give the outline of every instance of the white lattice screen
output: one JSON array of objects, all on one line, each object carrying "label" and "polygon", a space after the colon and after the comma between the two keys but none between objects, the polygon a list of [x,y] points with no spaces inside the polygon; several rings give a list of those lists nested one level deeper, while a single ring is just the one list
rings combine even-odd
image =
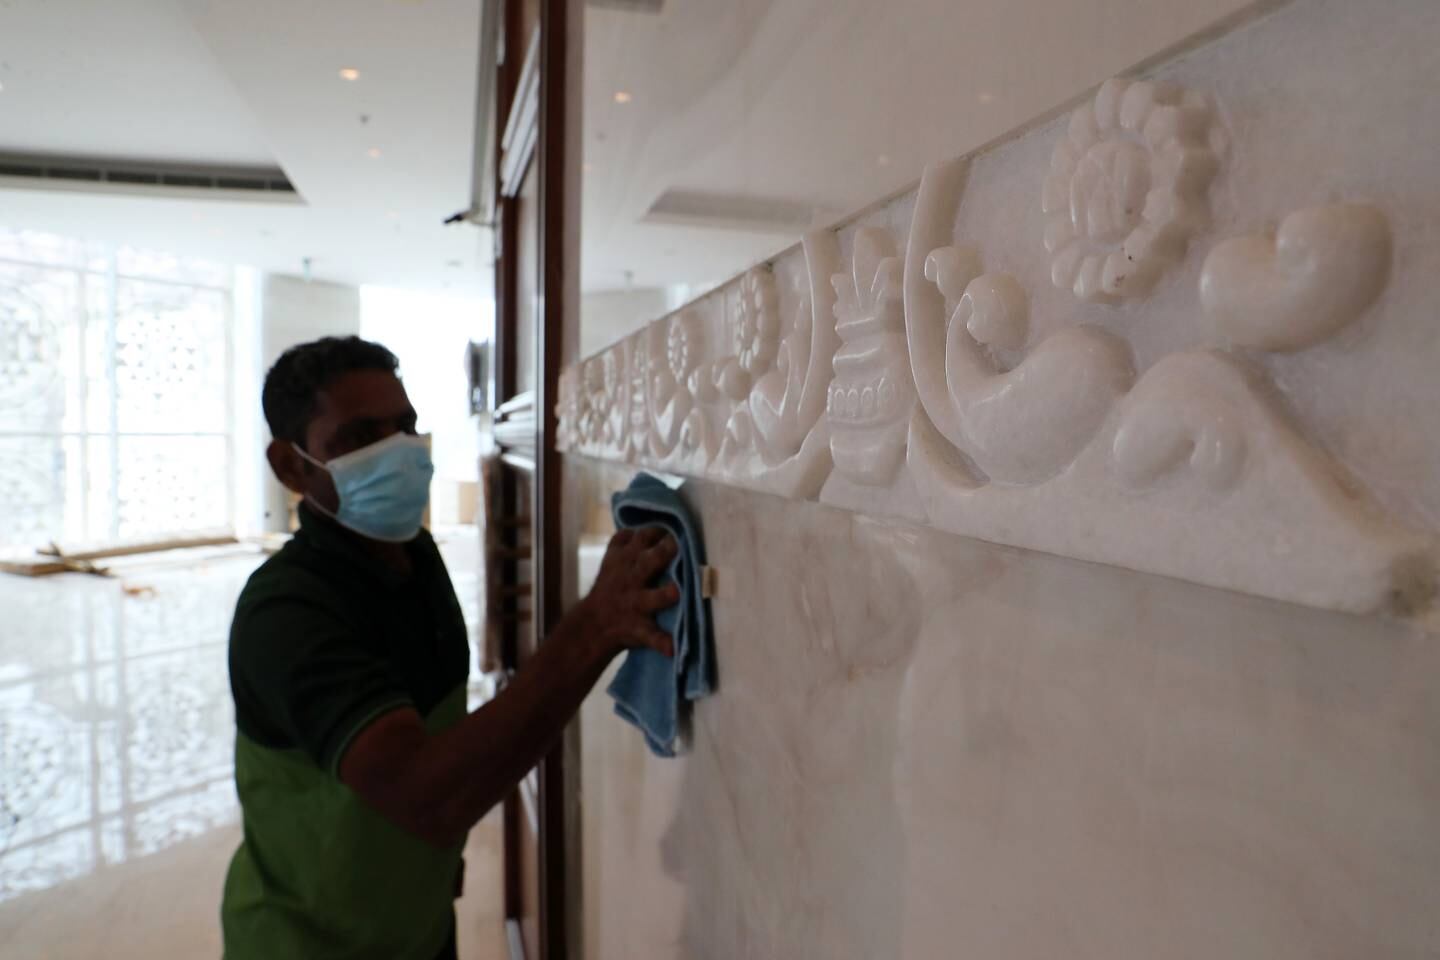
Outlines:
[{"label": "white lattice screen", "polygon": [[43,234],[0,230],[0,546],[34,546],[52,541],[105,541],[231,527],[233,519],[231,373],[232,268],[128,249],[111,249]]}]

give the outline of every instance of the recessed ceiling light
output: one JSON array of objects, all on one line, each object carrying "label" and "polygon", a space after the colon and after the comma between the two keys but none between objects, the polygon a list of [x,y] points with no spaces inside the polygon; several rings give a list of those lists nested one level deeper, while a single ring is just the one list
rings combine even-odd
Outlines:
[{"label": "recessed ceiling light", "polygon": [[379,148],[373,147],[367,150],[367,155],[371,158],[378,158],[381,156],[381,152]]},{"label": "recessed ceiling light", "polygon": [[360,77],[360,72],[357,68],[347,67],[339,70],[339,76],[346,81],[357,81]]},{"label": "recessed ceiling light", "polygon": [[877,164],[881,167],[887,167],[891,161],[887,154],[880,154],[877,158]]},{"label": "recessed ceiling light", "polygon": [[977,99],[980,103],[985,104],[993,102],[995,98],[994,94],[988,91],[982,91],[977,95]]},{"label": "recessed ceiling light", "polygon": [[626,91],[617,91],[613,98],[615,103],[620,104],[625,104],[632,101],[632,95]]}]

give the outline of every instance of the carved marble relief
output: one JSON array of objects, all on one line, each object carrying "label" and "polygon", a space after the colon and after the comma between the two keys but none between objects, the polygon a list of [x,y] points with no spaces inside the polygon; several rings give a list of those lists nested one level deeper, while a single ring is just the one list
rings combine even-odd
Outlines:
[{"label": "carved marble relief", "polygon": [[780,346],[774,370],[762,376],[749,396],[748,405],[760,454],[767,463],[776,464],[799,453],[806,436],[814,429],[827,403],[833,368],[832,359],[839,340],[834,325],[835,295],[829,279],[838,268],[839,250],[835,236],[826,230],[806,235],[803,246],[810,286],[802,292],[795,309],[792,330]]},{"label": "carved marble relief", "polygon": [[579,432],[581,417],[580,399],[582,394],[580,389],[578,368],[570,368],[563,371],[558,379],[557,418],[557,448],[564,450],[577,449],[582,440]]},{"label": "carved marble relief", "polygon": [[[946,531],[1308,604],[1359,612],[1423,607],[1435,588],[1434,538],[1393,521],[1363,494],[1340,462],[1310,439],[1276,387],[1267,356],[1298,353],[1330,340],[1380,300],[1390,274],[1394,239],[1384,210],[1361,201],[1331,202],[1290,212],[1277,222],[1211,224],[1210,190],[1225,177],[1226,133],[1209,95],[1147,80],[1114,80],[1050,132],[1049,167],[1037,175],[1026,162],[1005,168],[1005,177],[1037,177],[1045,226],[1026,263],[988,251],[984,229],[967,231],[964,214],[968,159],[929,166],[916,191],[903,251],[890,225],[871,219],[807,236],[799,250],[756,268],[567,375],[561,392],[562,443],[579,452],[628,460],[780,494],[925,521]],[[1128,325],[1148,316],[1178,332],[1168,353],[1140,360],[1122,325],[1103,321],[1122,309]],[[1048,282],[1075,296],[1057,302]]]},{"label": "carved marble relief", "polygon": [[1293,351],[1312,346],[1330,337],[1359,316],[1379,294],[1388,276],[1391,240],[1385,217],[1379,210],[1364,204],[1334,204],[1297,211],[1284,218],[1277,230],[1233,238],[1216,246],[1206,257],[1200,283],[1200,299],[1218,337],[1238,345],[1276,351]]},{"label": "carved marble relief", "polygon": [[1116,78],[1102,84],[1093,102],[1080,107],[1070,118],[1067,135],[1056,145],[1042,192],[1042,208],[1048,216],[1043,242],[1053,255],[1051,277],[1056,287],[1071,288],[1081,300],[1106,302],[1146,294],[1169,263],[1179,259],[1192,232],[1207,220],[1205,193],[1218,167],[1212,110],[1201,95],[1145,81],[1133,82]]},{"label": "carved marble relief", "polygon": [[625,342],[628,355],[625,359],[624,384],[625,417],[626,421],[624,433],[625,459],[634,460],[647,454],[651,438],[651,425],[655,417],[651,407],[650,377],[659,360],[659,351],[651,346],[659,331],[653,328],[647,328]]},{"label": "carved marble relief", "polygon": [[[820,419],[827,403],[838,336],[834,322],[836,298],[829,281],[839,264],[839,247],[834,233],[819,230],[806,236],[802,242],[807,282],[797,293],[789,331],[777,349],[773,368],[757,379],[744,404],[732,415],[731,424],[737,440],[721,467],[728,480],[790,497],[815,498],[831,471],[832,462],[828,426]],[[766,300],[779,314],[777,300]]]},{"label": "carved marble relief", "polygon": [[586,362],[583,367],[584,387],[586,398],[585,408],[589,418],[581,427],[582,435],[594,438],[599,449],[609,454],[623,457],[627,443],[627,397],[623,388],[627,368],[621,344]]},{"label": "carved marble relief", "polygon": [[973,250],[949,246],[949,212],[964,172],[962,163],[935,165],[922,178],[906,264],[905,290],[911,361],[924,410],[939,431],[977,467],[975,479],[1001,483],[1037,483],[1058,474],[1089,441],[1134,378],[1129,352],[1122,340],[1101,330],[1081,326],[1065,327],[1040,342],[1009,370],[997,366],[991,349],[1023,350],[1029,338],[1026,294],[1014,276],[982,272],[980,255]]},{"label": "carved marble relief", "polygon": [[691,378],[701,364],[704,351],[704,331],[699,319],[693,312],[681,311],[653,329],[652,336],[663,334],[665,341],[665,364],[655,364],[649,379],[649,400],[648,411],[653,418],[648,434],[651,455],[660,459],[668,457],[680,443],[683,430],[694,404],[690,386]]},{"label": "carved marble relief", "polygon": [[835,274],[833,282],[837,295],[834,320],[841,344],[834,354],[835,377],[828,394],[827,417],[831,430],[830,445],[836,471],[855,483],[880,487],[891,483],[903,459],[906,427],[915,398],[906,341],[902,286],[903,260],[895,254],[894,241],[886,230],[863,226],[855,234],[852,272]]}]

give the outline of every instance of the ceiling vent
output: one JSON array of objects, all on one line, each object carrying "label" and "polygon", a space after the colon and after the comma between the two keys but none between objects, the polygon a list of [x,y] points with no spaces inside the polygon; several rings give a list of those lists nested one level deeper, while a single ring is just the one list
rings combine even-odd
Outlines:
[{"label": "ceiling vent", "polygon": [[648,14],[659,14],[663,11],[664,0],[587,0],[588,5],[592,7],[626,12]]},{"label": "ceiling vent", "polygon": [[0,187],[164,196],[204,197],[298,203],[302,199],[281,170],[215,166],[177,165],[73,157],[20,154],[0,154]]},{"label": "ceiling vent", "polygon": [[792,235],[802,233],[827,219],[827,212],[807,204],[761,197],[669,189],[660,195],[642,218],[642,222],[684,226]]}]

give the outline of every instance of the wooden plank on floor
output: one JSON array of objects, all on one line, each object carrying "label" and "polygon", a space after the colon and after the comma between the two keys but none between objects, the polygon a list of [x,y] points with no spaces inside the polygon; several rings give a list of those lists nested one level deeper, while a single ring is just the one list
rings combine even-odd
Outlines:
[{"label": "wooden plank on floor", "polygon": [[232,545],[239,542],[233,534],[170,538],[150,541],[137,541],[87,549],[67,548],[52,544],[37,551],[42,555],[69,561],[86,561],[198,547]]},{"label": "wooden plank on floor", "polygon": [[88,561],[77,561],[66,558],[60,558],[36,555],[25,556],[8,556],[0,559],[0,572],[29,577],[38,577],[67,572],[73,572],[106,575],[108,571]]}]

